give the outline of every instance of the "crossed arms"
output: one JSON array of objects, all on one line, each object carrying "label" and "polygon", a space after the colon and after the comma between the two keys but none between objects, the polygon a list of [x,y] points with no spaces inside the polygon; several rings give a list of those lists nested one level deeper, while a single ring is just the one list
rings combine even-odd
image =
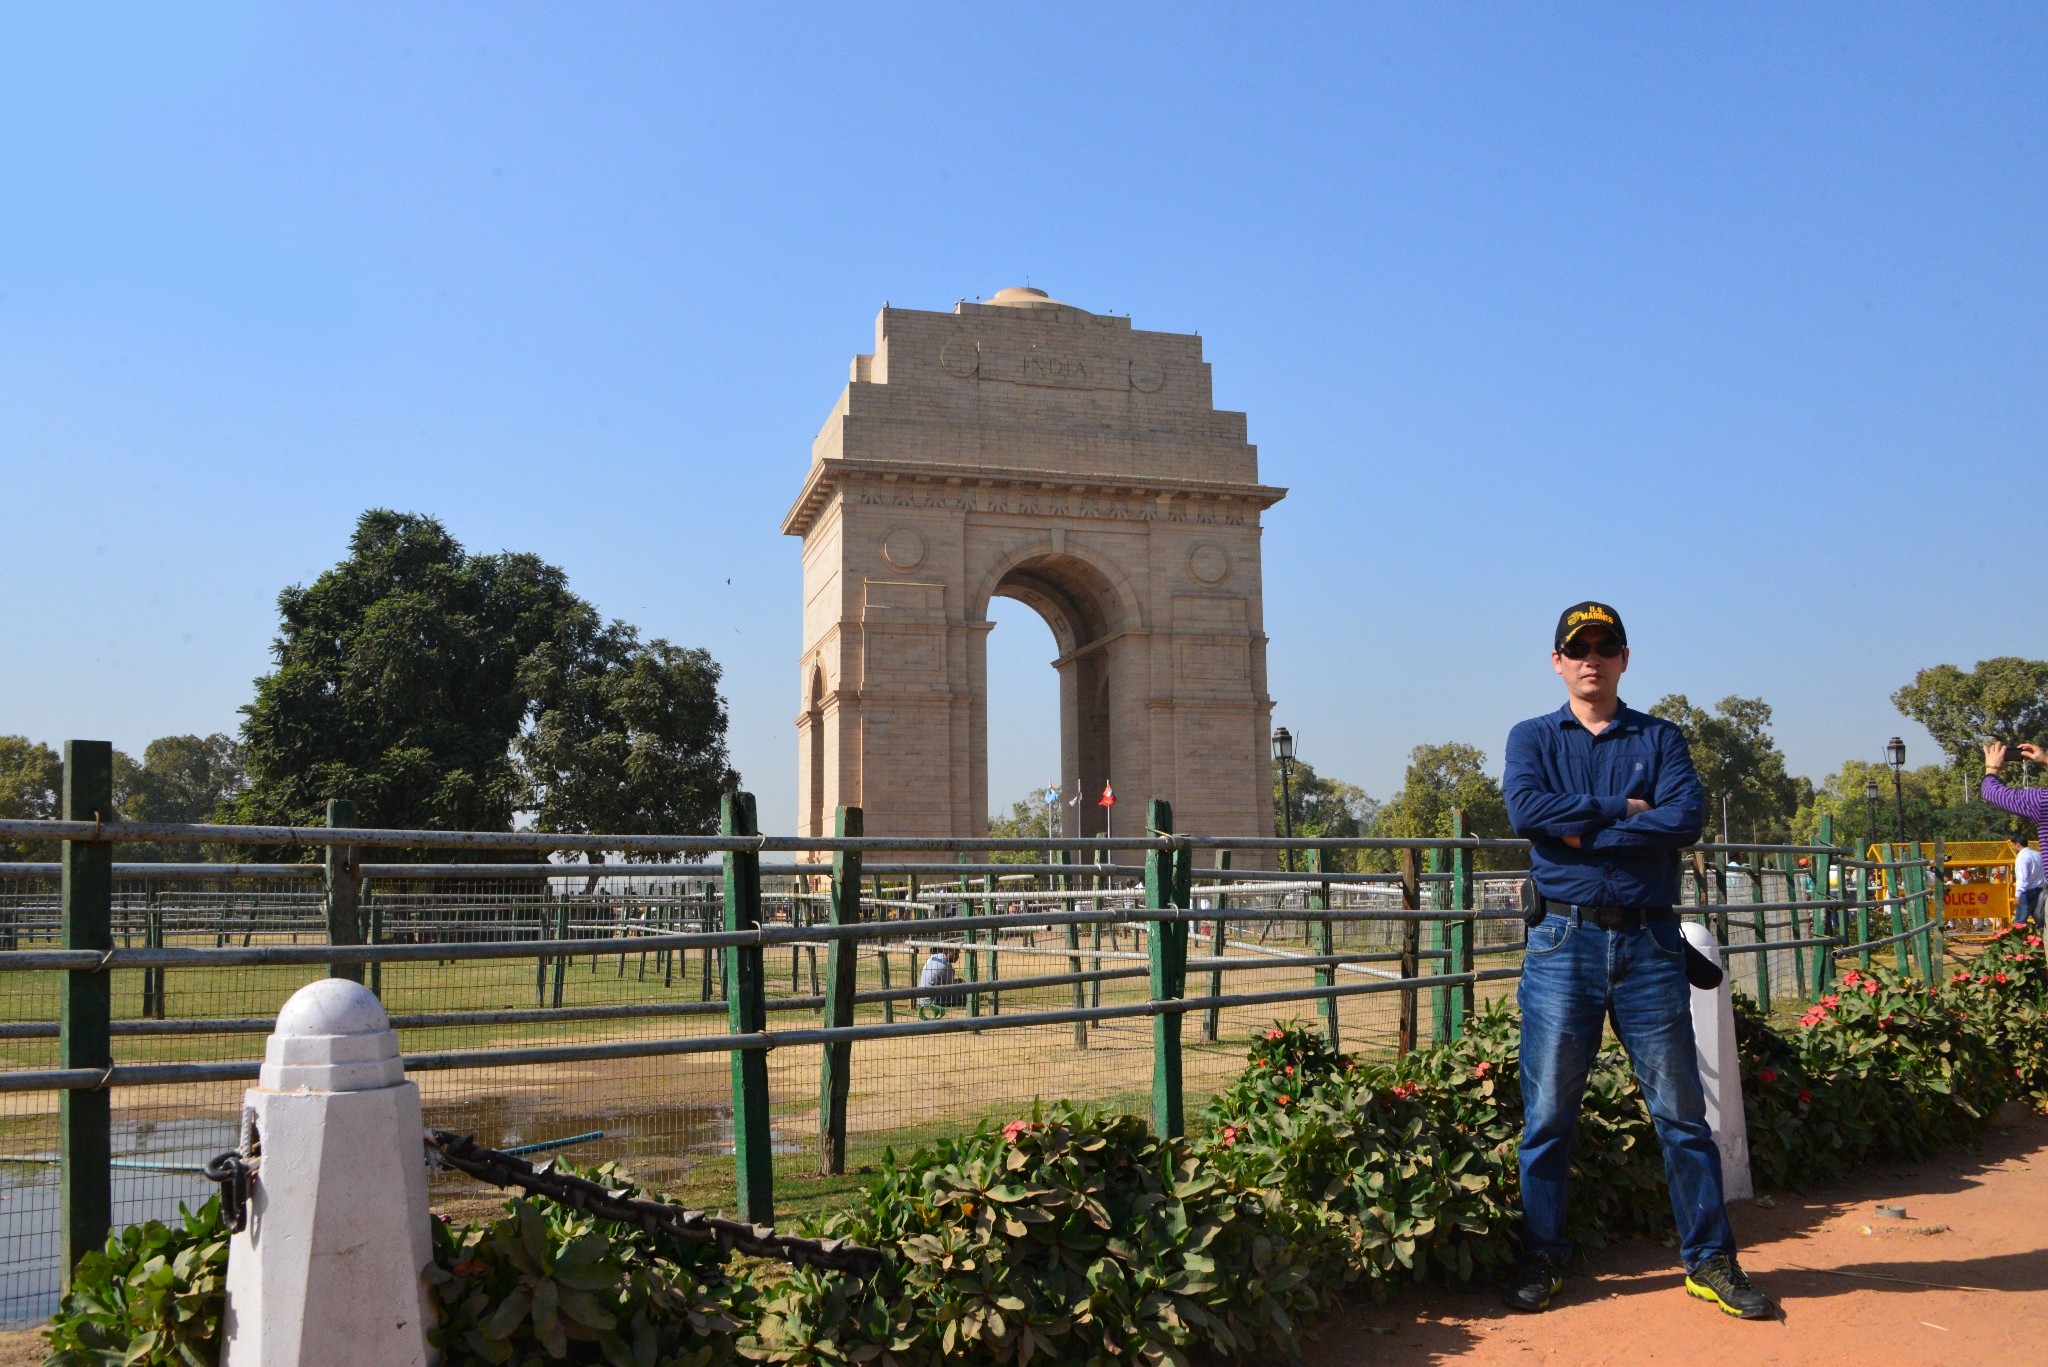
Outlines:
[{"label": "crossed arms", "polygon": [[1502,785],[1511,826],[1519,834],[1532,838],[1547,837],[1578,849],[1683,848],[1697,841],[1704,826],[1704,796],[1685,741],[1676,730],[1660,727],[1651,732],[1656,758],[1652,797],[1644,799],[1556,791],[1543,771],[1535,739],[1520,727],[1509,737]]}]

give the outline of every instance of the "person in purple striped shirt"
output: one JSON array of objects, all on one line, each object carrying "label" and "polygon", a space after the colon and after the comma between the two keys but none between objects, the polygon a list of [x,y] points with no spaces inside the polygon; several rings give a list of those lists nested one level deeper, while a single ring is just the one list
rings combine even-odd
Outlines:
[{"label": "person in purple striped shirt", "polygon": [[[2007,760],[2009,746],[2001,742],[1989,742],[1983,746],[1986,770],[1982,785],[1982,794],[1985,800],[2006,811],[2033,821],[2039,831],[2041,851],[2048,857],[2048,789],[2012,789],[2003,784],[1997,776]],[[2016,748],[2025,759],[2035,763],[2048,764],[2048,751],[2033,743],[2020,743]]]}]

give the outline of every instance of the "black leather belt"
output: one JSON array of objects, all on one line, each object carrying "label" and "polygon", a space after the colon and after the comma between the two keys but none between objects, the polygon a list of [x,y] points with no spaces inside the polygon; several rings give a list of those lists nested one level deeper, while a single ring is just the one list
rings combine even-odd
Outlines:
[{"label": "black leather belt", "polygon": [[1576,913],[1584,921],[1612,931],[1640,929],[1655,922],[1671,918],[1676,914],[1669,907],[1639,908],[1624,908],[1575,905],[1545,898],[1545,911],[1569,918]]}]

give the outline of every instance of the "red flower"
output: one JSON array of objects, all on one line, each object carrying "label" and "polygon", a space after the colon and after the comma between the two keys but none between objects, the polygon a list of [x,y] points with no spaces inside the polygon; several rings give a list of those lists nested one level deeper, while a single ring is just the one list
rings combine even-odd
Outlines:
[{"label": "red flower", "polygon": [[1277,1099],[1278,1104],[1283,1107],[1289,1104],[1291,1100],[1291,1096],[1284,1094],[1280,1094]]},{"label": "red flower", "polygon": [[1880,985],[1875,978],[1864,978],[1860,985],[1867,995],[1875,995],[1881,990]]},{"label": "red flower", "polygon": [[1893,1015],[1887,1014],[1881,1018],[1879,1022],[1880,1028],[1888,1029],[1892,1026],[1894,1019]]},{"label": "red flower", "polygon": [[1970,974],[1966,971],[1960,971],[1951,976],[1950,980],[1952,984],[1962,984],[1970,981]]},{"label": "red flower", "polygon": [[1491,1061],[1482,1060],[1475,1067],[1473,1075],[1475,1079],[1484,1079],[1492,1067]]},{"label": "red flower", "polygon": [[1290,1077],[1294,1076],[1295,1072],[1295,1067],[1290,1064],[1285,1067],[1285,1074]]},{"label": "red flower", "polygon": [[1778,1074],[1774,1070],[1764,1069],[1758,1072],[1757,1077],[1762,1083],[1769,1084],[1775,1083],[1778,1078]]},{"label": "red flower", "polygon": [[1823,997],[1820,1002],[1821,1007],[1831,1009],[1837,1007],[1840,999],[1838,994],[1831,993]]},{"label": "red flower", "polygon": [[1266,1037],[1269,1041],[1283,1038],[1284,1033],[1281,1029],[1271,1029],[1266,1033]]},{"label": "red flower", "polygon": [[2037,948],[2042,946],[2043,942],[2043,938],[2038,934],[2030,934],[2025,941],[2028,946]]},{"label": "red flower", "polygon": [[1852,969],[1845,973],[1842,980],[1845,985],[1853,986],[1860,980],[1861,976],[1858,970]]},{"label": "red flower", "polygon": [[1405,1100],[1414,1097],[1420,1090],[1419,1084],[1407,1082],[1396,1085],[1390,1089],[1391,1093],[1398,1098]]},{"label": "red flower", "polygon": [[1994,976],[1994,981],[2000,984],[2004,984],[2008,982],[2008,977],[2003,971],[1999,971]]},{"label": "red flower", "polygon": [[1974,980],[1979,984],[1989,983],[1990,979],[1988,975],[1978,974]]},{"label": "red flower", "polygon": [[1020,1135],[1029,1131],[1034,1128],[1031,1122],[1019,1120],[1008,1123],[1003,1129],[1003,1134],[1007,1142],[1014,1144]]},{"label": "red flower", "polygon": [[1225,1126],[1222,1132],[1222,1141],[1225,1146],[1233,1146],[1239,1132],[1236,1126]]},{"label": "red flower", "polygon": [[1809,1089],[1801,1088],[1799,1095],[1799,1099],[1802,1104],[1810,1104],[1812,1098]]}]

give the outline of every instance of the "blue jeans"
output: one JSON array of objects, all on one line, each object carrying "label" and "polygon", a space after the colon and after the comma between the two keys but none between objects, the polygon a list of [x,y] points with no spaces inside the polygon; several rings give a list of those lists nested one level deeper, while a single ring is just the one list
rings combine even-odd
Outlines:
[{"label": "blue jeans", "polygon": [[1572,1249],[1566,1234],[1570,1178],[1570,1147],[1590,1067],[1602,1042],[1604,1021],[1611,1016],[1655,1121],[1686,1268],[1691,1271],[1709,1256],[1736,1252],[1724,1207],[1719,1154],[1706,1120],[1690,1013],[1690,986],[1684,974],[1682,938],[1675,916],[1634,931],[1608,931],[1574,916],[1552,913],[1530,931],[1518,996],[1522,1021],[1520,1056],[1525,1119],[1520,1155],[1524,1250],[1567,1262]]},{"label": "blue jeans", "polygon": [[2038,885],[2032,888],[2021,890],[2018,894],[2018,908],[2015,920],[2016,924],[2031,924],[2038,929],[2042,922],[2043,893],[2048,889]]}]

